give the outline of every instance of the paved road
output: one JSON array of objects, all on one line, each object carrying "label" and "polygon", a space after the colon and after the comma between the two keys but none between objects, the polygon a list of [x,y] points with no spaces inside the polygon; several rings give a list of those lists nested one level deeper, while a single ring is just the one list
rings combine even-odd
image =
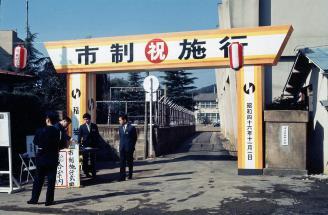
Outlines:
[{"label": "paved road", "polygon": [[[236,161],[225,151],[212,133],[201,133],[178,150],[177,154],[171,155],[153,160],[136,162],[135,179],[124,182],[117,182],[117,164],[111,163],[103,163],[99,164],[98,178],[94,181],[83,178],[84,187],[77,189],[64,189],[56,190],[56,205],[47,208],[42,204],[31,206],[26,204],[31,192],[31,186],[26,186],[26,191],[11,195],[0,193],[0,214],[110,214],[201,214],[328,214],[328,186],[325,180],[319,181],[298,177],[248,176],[236,176]],[[39,201],[44,202],[44,191]]]}]

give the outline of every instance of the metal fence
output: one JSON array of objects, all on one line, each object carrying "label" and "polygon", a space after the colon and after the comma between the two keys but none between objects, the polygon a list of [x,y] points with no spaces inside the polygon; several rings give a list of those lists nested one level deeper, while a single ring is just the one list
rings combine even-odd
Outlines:
[{"label": "metal fence", "polygon": [[[145,101],[146,97],[145,95],[145,91],[138,91],[143,92],[140,96],[140,100],[136,101],[128,100],[119,100],[97,101],[97,118],[103,119],[98,123],[105,124],[117,124],[119,114],[124,113],[128,115],[130,121],[135,124],[143,124],[150,121],[149,118],[149,102]],[[153,123],[157,126],[163,127],[166,126],[189,125],[195,124],[195,120],[194,113],[191,111],[174,103],[171,99],[163,95],[164,94],[162,90],[158,90],[156,93],[156,101],[153,101]],[[121,88],[115,87],[121,89],[128,89],[126,88]],[[136,88],[132,88],[135,90]]]},{"label": "metal fence", "polygon": [[191,125],[195,124],[195,120],[194,113],[191,111],[187,109],[176,104],[170,99],[167,97],[163,96],[156,102],[155,109],[155,118],[154,120],[158,126],[165,126],[186,125]]}]

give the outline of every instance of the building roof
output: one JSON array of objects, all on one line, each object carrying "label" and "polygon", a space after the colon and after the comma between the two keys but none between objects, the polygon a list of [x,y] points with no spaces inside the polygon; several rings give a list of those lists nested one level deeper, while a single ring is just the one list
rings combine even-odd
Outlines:
[{"label": "building roof", "polygon": [[199,94],[193,97],[193,100],[196,101],[216,101],[217,99],[217,94],[211,93],[202,93],[200,94]]},{"label": "building roof", "polygon": [[323,71],[323,72],[328,73],[328,46],[325,47],[309,48],[302,49],[301,52],[311,61],[319,68]]},{"label": "building roof", "polygon": [[27,80],[32,80],[36,77],[33,75],[29,75],[27,74],[14,72],[0,69],[0,83],[12,84],[15,83],[23,82]]},{"label": "building roof", "polygon": [[319,102],[322,104],[321,105],[327,108],[328,108],[328,100],[323,100]]}]

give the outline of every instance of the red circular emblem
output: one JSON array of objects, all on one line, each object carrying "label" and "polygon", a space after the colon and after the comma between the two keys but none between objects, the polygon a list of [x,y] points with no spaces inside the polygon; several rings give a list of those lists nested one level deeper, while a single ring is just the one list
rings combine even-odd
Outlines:
[{"label": "red circular emblem", "polygon": [[159,63],[165,60],[168,54],[168,47],[165,41],[161,39],[152,39],[152,40],[148,42],[145,48],[145,55],[148,60],[149,61],[153,63]]}]

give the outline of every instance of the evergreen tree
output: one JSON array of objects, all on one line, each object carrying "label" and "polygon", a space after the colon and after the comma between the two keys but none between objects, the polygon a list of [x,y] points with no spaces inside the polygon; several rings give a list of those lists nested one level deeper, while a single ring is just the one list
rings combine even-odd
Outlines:
[{"label": "evergreen tree", "polygon": [[141,87],[143,76],[142,78],[139,72],[131,72],[128,74],[128,78],[129,86],[134,87]]},{"label": "evergreen tree", "polygon": [[27,37],[24,42],[24,45],[27,50],[27,64],[23,71],[24,73],[31,74],[35,76],[34,80],[26,83],[15,88],[16,93],[23,92],[29,92],[39,97],[43,109],[50,109],[65,110],[66,104],[66,76],[63,74],[57,74],[55,69],[49,57],[44,57],[34,46],[34,42],[38,35],[30,32],[29,27],[27,30]]},{"label": "evergreen tree", "polygon": [[43,62],[44,58],[42,55],[42,53],[37,50],[34,46],[34,41],[36,40],[37,36],[37,34],[35,33],[31,33],[31,32],[28,26],[27,29],[27,36],[24,42],[24,45],[27,50],[27,64],[23,71],[23,72],[33,74],[38,74],[39,71],[40,73],[40,66]]},{"label": "evergreen tree", "polygon": [[40,98],[45,109],[54,109],[66,111],[66,74],[58,74],[55,69],[50,59],[46,57],[42,59],[42,64],[38,67],[37,82],[33,87],[32,92]]},{"label": "evergreen tree", "polygon": [[194,103],[192,97],[191,91],[197,87],[193,86],[195,78],[196,77],[190,77],[192,73],[184,71],[185,70],[182,70],[178,71],[165,71],[165,75],[161,77],[164,79],[164,85],[166,85],[167,89],[167,96],[170,98],[177,104],[191,110],[193,109]]},{"label": "evergreen tree", "polygon": [[[131,116],[138,116],[143,115],[144,109],[144,103],[135,103],[131,102],[128,106],[128,115]],[[142,87],[142,84],[143,78],[139,72],[132,72],[128,74],[128,77],[129,87]],[[128,92],[128,99],[131,101],[140,101],[144,100],[144,94],[143,89],[135,88],[131,88]],[[130,119],[133,120],[135,119]]]},{"label": "evergreen tree", "polygon": [[[112,88],[111,91],[111,100],[127,100],[128,98],[128,94],[124,91],[119,90],[114,88]],[[114,79],[110,79],[110,87],[127,87],[129,86],[129,82],[126,80],[122,78],[112,78]]]}]

